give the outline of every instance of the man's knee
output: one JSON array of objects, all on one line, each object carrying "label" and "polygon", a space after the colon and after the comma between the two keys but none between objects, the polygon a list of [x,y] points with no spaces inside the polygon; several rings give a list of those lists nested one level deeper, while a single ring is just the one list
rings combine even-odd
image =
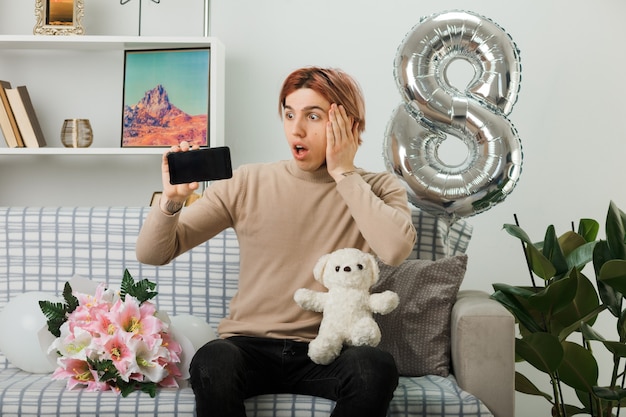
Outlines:
[{"label": "man's knee", "polygon": [[347,366],[351,367],[363,384],[376,390],[381,389],[387,389],[393,391],[397,387],[399,375],[395,361],[391,354],[376,348],[365,346],[359,347],[351,347],[344,350],[343,354]]},{"label": "man's knee", "polygon": [[221,339],[217,339],[207,343],[198,350],[192,359],[190,366],[190,378],[192,383],[198,383],[203,380],[205,384],[207,379],[224,380],[234,375],[242,365],[242,357],[238,347],[226,340]]}]

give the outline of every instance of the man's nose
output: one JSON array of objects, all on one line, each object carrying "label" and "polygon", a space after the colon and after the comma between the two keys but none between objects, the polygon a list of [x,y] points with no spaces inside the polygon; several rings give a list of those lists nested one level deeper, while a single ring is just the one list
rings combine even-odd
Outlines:
[{"label": "man's nose", "polygon": [[304,133],[303,122],[301,119],[298,118],[293,121],[292,128],[292,132],[294,135],[303,136]]}]

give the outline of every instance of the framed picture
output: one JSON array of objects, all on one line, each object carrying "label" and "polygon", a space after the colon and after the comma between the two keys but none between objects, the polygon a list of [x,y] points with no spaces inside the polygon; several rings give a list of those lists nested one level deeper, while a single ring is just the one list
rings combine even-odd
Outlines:
[{"label": "framed picture", "polygon": [[150,202],[150,207],[158,205],[162,194],[162,192],[153,192]]},{"label": "framed picture", "polygon": [[35,0],[35,8],[36,24],[33,31],[34,35],[84,35],[84,30],[81,22],[84,15],[84,0]]},{"label": "framed picture", "polygon": [[121,147],[169,147],[185,140],[194,145],[209,146],[210,82],[210,47],[194,48],[153,50],[125,50],[124,71]]}]

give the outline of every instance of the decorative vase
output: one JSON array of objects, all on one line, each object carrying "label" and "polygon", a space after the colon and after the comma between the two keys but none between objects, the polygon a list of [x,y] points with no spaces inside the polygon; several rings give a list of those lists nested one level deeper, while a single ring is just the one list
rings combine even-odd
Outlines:
[{"label": "decorative vase", "polygon": [[63,124],[61,132],[61,141],[65,147],[79,148],[84,147],[89,147],[93,141],[93,133],[89,119],[66,119]]}]

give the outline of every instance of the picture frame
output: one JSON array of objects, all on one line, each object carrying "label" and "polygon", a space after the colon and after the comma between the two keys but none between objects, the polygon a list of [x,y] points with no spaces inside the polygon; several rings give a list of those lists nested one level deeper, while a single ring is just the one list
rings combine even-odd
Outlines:
[{"label": "picture frame", "polygon": [[210,146],[210,116],[211,112],[210,85],[211,51],[210,47],[194,47],[190,48],[139,50],[125,50],[124,68],[121,147],[168,147],[176,145],[185,140],[191,144],[203,147]]},{"label": "picture frame", "polygon": [[[153,192],[150,202],[149,206],[151,207],[159,205],[160,199],[162,195],[162,192]],[[201,194],[197,193],[192,193],[185,201],[184,206],[186,207],[190,205],[196,201],[201,197]]]},{"label": "picture frame", "polygon": [[149,206],[151,207],[156,206],[159,204],[160,199],[162,195],[162,192],[153,192],[150,202]]},{"label": "picture frame", "polygon": [[81,22],[84,15],[84,0],[35,0],[35,9],[36,23],[33,32],[36,35],[83,35],[85,32]]}]

